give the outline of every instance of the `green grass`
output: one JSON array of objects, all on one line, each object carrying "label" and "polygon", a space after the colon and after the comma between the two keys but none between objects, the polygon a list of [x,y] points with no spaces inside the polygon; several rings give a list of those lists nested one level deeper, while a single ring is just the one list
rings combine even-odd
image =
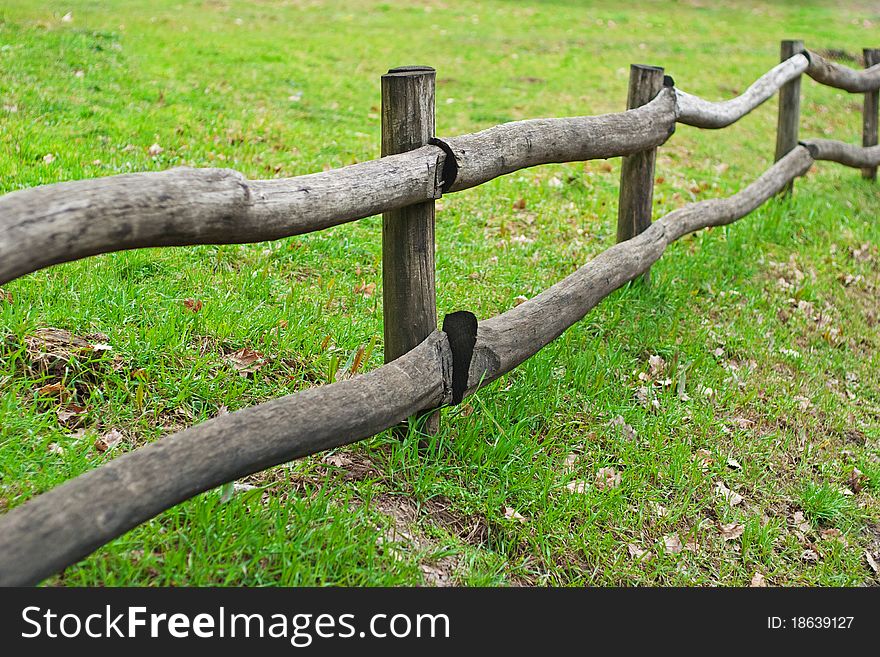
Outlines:
[{"label": "green grass", "polygon": [[[683,239],[652,269],[652,284],[619,290],[543,352],[455,409],[444,410],[442,431],[420,452],[415,435],[398,442],[388,432],[354,446],[276,467],[242,482],[256,487],[223,500],[219,489],[186,502],[118,539],[47,583],[129,585],[408,585],[452,582],[467,585],[746,585],[758,571],[773,585],[877,585],[863,555],[880,541],[880,343],[877,302],[880,187],[837,165],[821,164],[797,184],[793,198],[773,201],[735,225]],[[780,39],[802,37],[810,48],[859,52],[875,36],[880,17],[870,3],[631,3],[625,8],[574,2],[241,2],[31,2],[6,0],[0,8],[0,192],[65,180],[186,165],[234,167],[253,179],[298,175],[374,158],[379,151],[379,76],[394,65],[427,64],[437,67],[437,134],[454,135],[521,118],[602,113],[624,108],[629,63],[662,64],[683,90],[712,99],[729,98],[777,62]],[[380,219],[372,218],[311,235],[246,246],[209,246],[109,254],[48,269],[5,286],[13,300],[0,308],[0,510],[13,507],[126,451],[222,413],[327,382],[361,345],[375,344],[364,369],[382,365],[381,288],[369,297],[357,289],[381,281]],[[619,159],[529,169],[440,200],[437,220],[439,313],[464,309],[487,318],[548,287],[613,243]],[[655,215],[695,200],[730,194],[764,170],[772,160],[776,107],[774,99],[729,129],[705,132],[682,126],[658,154]],[[802,135],[858,142],[862,99],[803,80]],[[45,326],[107,337],[111,355],[46,375],[31,366],[27,338]],[[227,356],[244,347],[264,355],[267,363],[250,377],[238,376]],[[113,428],[124,438],[104,453],[94,443]],[[614,468],[619,486],[597,487],[599,468]],[[83,408],[77,425],[56,413],[71,403]],[[736,506],[717,493],[719,483],[744,498]],[[741,536],[725,541],[719,526],[742,526]],[[63,384],[63,404],[44,385]],[[197,314],[183,306],[187,298],[204,303]]]}]

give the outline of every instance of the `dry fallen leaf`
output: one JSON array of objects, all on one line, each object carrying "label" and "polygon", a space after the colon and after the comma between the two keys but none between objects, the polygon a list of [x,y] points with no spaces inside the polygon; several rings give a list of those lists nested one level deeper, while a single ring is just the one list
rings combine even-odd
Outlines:
[{"label": "dry fallen leaf", "polygon": [[517,210],[521,210],[525,209],[526,205],[525,199],[521,198],[519,198],[512,205],[513,209]]},{"label": "dry fallen leaf", "polygon": [[7,303],[12,304],[14,298],[12,293],[6,291],[2,288],[0,288],[0,302],[4,302]]},{"label": "dry fallen leaf", "polygon": [[62,16],[61,21],[64,22],[69,23],[73,21],[73,16],[72,12],[68,12]]},{"label": "dry fallen leaf", "polygon": [[183,302],[184,307],[188,310],[193,313],[198,313],[203,307],[203,301],[190,298],[186,298]]},{"label": "dry fallen leaf", "polygon": [[853,491],[857,493],[861,491],[867,478],[862,471],[861,471],[856,467],[854,467],[848,479],[849,486]]},{"label": "dry fallen leaf", "polygon": [[94,446],[97,451],[102,453],[108,451],[117,445],[123,440],[123,434],[116,429],[112,429],[101,436],[95,441]]},{"label": "dry fallen leaf", "polygon": [[616,488],[620,486],[621,482],[621,475],[613,467],[603,467],[597,471],[595,483],[598,490],[602,490]]},{"label": "dry fallen leaf", "polygon": [[750,582],[750,587],[767,587],[768,585],[764,575],[757,571],[756,571]]},{"label": "dry fallen leaf", "polygon": [[64,455],[64,449],[57,443],[53,442],[47,446],[47,450],[51,453],[58,455]]},{"label": "dry fallen leaf", "polygon": [[716,492],[728,502],[730,506],[735,506],[741,503],[744,498],[735,492],[727,488],[723,482],[720,481],[716,483]]},{"label": "dry fallen leaf", "polygon": [[724,541],[734,540],[740,537],[744,531],[744,525],[739,523],[730,523],[728,524],[719,524],[719,529],[721,530],[722,536]]},{"label": "dry fallen leaf", "polygon": [[669,534],[663,538],[665,551],[669,554],[679,554],[683,549],[683,545],[677,533]]},{"label": "dry fallen leaf", "polygon": [[566,457],[563,463],[563,468],[564,472],[573,472],[579,456],[574,453],[569,453]]},{"label": "dry fallen leaf", "polygon": [[227,356],[227,359],[238,372],[241,376],[245,377],[256,372],[266,364],[264,357],[260,353],[248,348],[243,348]]},{"label": "dry fallen leaf", "polygon": [[732,422],[740,429],[745,430],[750,428],[754,426],[755,422],[746,418],[738,417],[734,418]]},{"label": "dry fallen leaf", "polygon": [[805,518],[804,514],[800,511],[796,511],[793,515],[792,519],[794,526],[796,530],[805,534],[810,532],[812,528],[809,522]]},{"label": "dry fallen leaf", "polygon": [[165,150],[157,143],[153,143],[148,149],[148,154],[151,156],[156,156],[162,153]]},{"label": "dry fallen leaf", "polygon": [[703,472],[707,472],[714,461],[710,451],[706,449],[699,449],[691,459],[698,464]]},{"label": "dry fallen leaf", "polygon": [[736,470],[742,469],[742,467],[740,463],[735,459],[733,457],[729,457],[727,460],[727,465],[733,469],[738,469]]},{"label": "dry fallen leaf", "polygon": [[514,306],[516,306],[520,305],[525,302],[528,301],[528,297],[527,297],[523,295],[518,295],[514,300]]},{"label": "dry fallen leaf", "polygon": [[819,556],[817,552],[811,549],[805,549],[801,555],[802,559],[807,562],[818,562]]},{"label": "dry fallen leaf", "polygon": [[342,468],[352,465],[352,460],[344,454],[337,453],[326,456],[322,459],[327,464]]},{"label": "dry fallen leaf", "polygon": [[85,411],[85,407],[79,406],[75,404],[68,404],[67,406],[59,408],[56,412],[57,417],[60,424],[73,428],[81,421],[81,416]]},{"label": "dry fallen leaf", "polygon": [[62,383],[55,382],[56,383],[47,384],[39,388],[37,392],[40,397],[55,397],[64,398],[69,394]]},{"label": "dry fallen leaf", "polygon": [[651,376],[655,378],[664,372],[666,365],[666,361],[662,357],[658,355],[651,355],[648,360]]},{"label": "dry fallen leaf", "polygon": [[633,543],[628,543],[627,546],[630,557],[637,561],[649,561],[653,558],[653,554],[651,551],[640,548],[639,546]]},{"label": "dry fallen leaf", "polygon": [[363,295],[366,299],[372,297],[375,292],[376,288],[376,283],[362,283],[355,287],[355,293]]},{"label": "dry fallen leaf", "polygon": [[633,440],[638,436],[635,430],[631,425],[627,424],[623,416],[619,415],[610,421],[610,426],[615,427],[619,427],[621,437],[627,440]]},{"label": "dry fallen leaf", "polygon": [[526,518],[520,514],[511,507],[505,507],[504,512],[505,518],[520,521],[518,522],[524,523],[526,522]]},{"label": "dry fallen leaf", "polygon": [[566,489],[572,492],[580,494],[584,494],[590,487],[586,481],[582,480],[576,480],[570,482],[566,485]]},{"label": "dry fallen leaf", "polygon": [[872,569],[875,574],[880,573],[880,566],[869,550],[866,549],[864,553],[868,566]]},{"label": "dry fallen leaf", "polygon": [[669,517],[669,512],[667,508],[659,503],[654,502],[650,502],[649,505],[655,514],[659,517]]},{"label": "dry fallen leaf", "polygon": [[839,529],[833,528],[829,528],[820,531],[819,535],[822,540],[832,541],[836,541],[845,546],[848,546],[848,542]]}]

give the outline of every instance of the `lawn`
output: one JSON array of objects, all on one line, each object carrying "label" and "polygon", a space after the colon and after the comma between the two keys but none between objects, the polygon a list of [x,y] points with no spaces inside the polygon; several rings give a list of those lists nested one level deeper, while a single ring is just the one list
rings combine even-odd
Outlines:
[{"label": "lawn", "polygon": [[[421,451],[416,434],[400,441],[388,432],[347,448],[285,464],[180,504],[46,581],[51,585],[750,585],[878,585],[867,554],[880,559],[880,259],[879,186],[836,164],[818,163],[788,199],[776,199],[735,225],[682,239],[653,267],[651,285],[633,284],[617,292],[536,357],[442,416],[442,429]],[[180,166],[235,168],[251,178],[291,177],[379,156],[379,77],[395,65],[426,64],[437,68],[437,133],[451,136],[522,118],[592,114],[624,110],[629,63],[662,64],[681,89],[711,99],[731,98],[778,61],[780,39],[796,38],[854,68],[862,47],[877,46],[880,13],[873,3],[550,2],[183,1],[5,0],[0,7],[0,192],[67,180]],[[365,371],[382,365],[380,217],[310,235],[251,245],[153,249],[110,254],[51,268],[4,285],[0,306],[0,513],[121,454],[208,418],[333,380],[362,346]],[[488,318],[553,284],[614,242],[620,159],[527,169],[437,202],[437,286],[439,315],[463,308]],[[655,217],[691,201],[732,194],[772,163],[776,117],[775,98],[726,131],[704,131],[682,126],[658,154]],[[861,98],[803,80],[801,135],[859,142]],[[33,359],[49,326],[111,347],[100,359],[41,370]]]}]

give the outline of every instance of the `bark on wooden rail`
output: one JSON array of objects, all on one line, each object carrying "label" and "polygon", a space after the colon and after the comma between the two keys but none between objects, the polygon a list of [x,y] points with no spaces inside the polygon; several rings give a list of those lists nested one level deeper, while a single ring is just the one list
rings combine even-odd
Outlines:
[{"label": "bark on wooden rail", "polygon": [[[541,164],[622,156],[663,143],[673,131],[675,119],[674,91],[669,89],[647,106],[631,111],[608,115],[515,122],[477,133],[445,140],[443,148],[432,144],[409,152],[324,172],[286,179],[251,181],[235,170],[177,168],[169,171],[131,174],[41,186],[0,196],[0,285],[47,266],[107,252],[146,247],[258,242],[311,232],[439,197],[442,192],[464,189],[516,170]],[[458,176],[451,190],[445,190],[443,174],[447,156],[445,149],[455,153]]]},{"label": "bark on wooden rail", "polygon": [[880,166],[880,145],[869,147],[861,147],[834,140],[820,139],[812,139],[802,142],[810,151],[814,160],[823,160],[836,162],[854,168],[864,168]]},{"label": "bark on wooden rail", "polygon": [[664,89],[652,102],[639,108],[620,113],[570,118],[535,119],[504,124],[476,133],[444,140],[454,155],[458,172],[450,191],[457,191],[476,186],[494,178],[528,167],[543,164],[600,159],[628,155],[655,147],[665,142],[675,129],[675,98],[674,89]]},{"label": "bark on wooden rail", "polygon": [[145,247],[258,242],[320,230],[387,210],[437,198],[440,194],[445,153],[437,146],[427,146],[410,152],[324,172],[286,179],[251,181],[235,170],[178,168],[162,172],[139,173],[48,185],[14,192],[0,197],[0,284],[48,266],[106,252]]},{"label": "bark on wooden rail", "polygon": [[[371,436],[416,412],[448,404],[452,398],[452,356],[446,335],[436,331],[415,349],[394,362],[352,380],[307,390],[206,422],[118,458],[41,495],[0,516],[0,585],[34,584],[158,513],[203,491],[273,465]],[[543,348],[581,318],[611,292],[644,272],[660,257],[669,243],[692,231],[736,221],[771,197],[789,181],[805,172],[813,161],[808,146],[798,146],[745,189],[730,198],[704,201],[673,211],[631,240],[619,243],[589,261],[573,274],[532,299],[503,314],[479,323],[467,381],[467,393],[500,377]]]},{"label": "bark on wooden rail", "polygon": [[722,128],[732,124],[766,101],[785,84],[795,79],[808,69],[809,61],[805,55],[798,53],[775,67],[755,81],[742,95],[726,101],[711,102],[677,89],[678,122],[697,127],[713,129]]},{"label": "bark on wooden rail", "polygon": [[880,89],[880,63],[876,64],[865,69],[856,70],[827,60],[820,55],[812,51],[807,51],[810,63],[806,72],[811,78],[825,85],[844,90],[853,93],[861,93]]}]

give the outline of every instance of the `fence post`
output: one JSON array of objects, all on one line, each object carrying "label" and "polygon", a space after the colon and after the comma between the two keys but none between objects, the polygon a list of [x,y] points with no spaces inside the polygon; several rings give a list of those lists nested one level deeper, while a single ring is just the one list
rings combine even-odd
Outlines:
[{"label": "fence post", "polygon": [[[656,147],[623,158],[620,178],[617,235],[617,242],[626,241],[651,226]],[[663,88],[664,72],[662,67],[633,64],[630,69],[627,109],[633,109],[652,101]],[[648,279],[647,271],[644,278]]]},{"label": "fence post", "polygon": [[[863,118],[863,147],[878,145],[878,105],[880,105],[880,91],[876,90],[864,93]],[[880,49],[874,48],[864,48],[863,52],[866,69],[880,62]],[[877,167],[862,168],[862,178],[877,181]]]},{"label": "fence post", "polygon": [[[775,161],[779,160],[798,145],[798,131],[800,107],[800,95],[801,77],[799,76],[782,86],[779,91],[779,101]],[[803,41],[798,40],[782,40],[780,61],[785,61],[796,54],[804,51]],[[793,181],[787,184],[779,194],[789,195],[793,188]]]},{"label": "fence post", "polygon": [[[382,248],[384,338],[384,359],[387,364],[414,348],[437,328],[435,280],[435,209],[434,200],[383,213]],[[412,150],[425,145],[435,135],[435,69],[422,66],[408,66],[389,70],[381,79],[382,108],[381,155],[388,156]],[[433,412],[425,419],[425,431],[435,434],[439,427],[439,413]]]}]

